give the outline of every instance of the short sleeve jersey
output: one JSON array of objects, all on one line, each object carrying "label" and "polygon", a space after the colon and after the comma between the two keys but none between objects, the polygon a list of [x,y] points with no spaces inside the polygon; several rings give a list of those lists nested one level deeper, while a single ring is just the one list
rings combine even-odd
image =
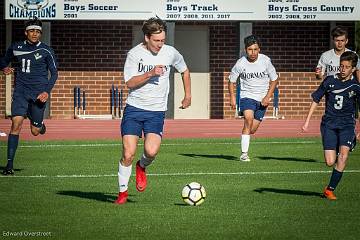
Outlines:
[{"label": "short sleeve jersey", "polygon": [[169,81],[170,72],[172,65],[179,72],[181,73],[187,70],[187,66],[182,56],[174,47],[167,45],[163,45],[159,52],[155,55],[145,48],[143,44],[141,43],[130,50],[127,55],[124,70],[124,78],[125,82],[129,81],[132,77],[140,75],[153,69],[157,65],[164,65],[164,71],[163,75],[150,78],[145,84],[136,88],[130,90],[126,103],[132,106],[142,109],[152,111],[166,111],[167,107],[168,95],[170,86]]},{"label": "short sleeve jersey", "polygon": [[347,122],[352,123],[355,116],[356,105],[355,103],[360,100],[360,86],[356,78],[352,77],[352,79],[345,81],[340,81],[336,75],[332,76],[329,76],[325,78],[316,91],[313,92],[311,96],[314,102],[319,103],[324,95],[325,97],[325,114],[326,118],[339,119],[343,120],[339,122]]},{"label": "short sleeve jersey", "polygon": [[[340,56],[336,54],[334,48],[323,53],[319,59],[317,67],[321,67],[322,69],[322,73],[323,73],[325,77],[334,75],[340,72]],[[360,61],[358,61],[357,68],[358,69],[360,69]],[[349,49],[345,49],[345,51],[352,51]]]},{"label": "short sleeve jersey", "polygon": [[[57,64],[53,50],[48,46],[40,41],[36,44],[30,44],[26,41],[21,42],[13,43],[8,49],[5,56],[0,59],[0,70],[7,66],[12,60],[15,56],[17,63],[18,67],[16,69],[16,86],[25,86],[35,92],[41,92],[45,91],[50,92],[54,85],[56,81],[58,76],[57,69]],[[51,75],[49,80],[49,75],[48,71],[50,71]]]},{"label": "short sleeve jersey", "polygon": [[241,90],[240,98],[249,98],[253,99],[257,101],[261,101],[266,95],[268,91],[270,81],[274,81],[278,79],[278,76],[274,67],[271,62],[270,58],[263,54],[259,54],[258,59],[254,62],[249,62],[246,56],[239,59],[233,67],[229,76],[229,81],[235,83],[239,79],[240,86]]}]

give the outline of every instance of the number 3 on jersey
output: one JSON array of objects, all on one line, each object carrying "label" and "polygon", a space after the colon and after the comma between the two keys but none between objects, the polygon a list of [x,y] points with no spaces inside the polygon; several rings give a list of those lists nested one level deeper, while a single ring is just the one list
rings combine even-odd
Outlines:
[{"label": "number 3 on jersey", "polygon": [[343,96],[339,95],[336,95],[335,97],[336,103],[334,104],[334,108],[338,110],[342,109],[343,103]]},{"label": "number 3 on jersey", "polygon": [[31,61],[30,59],[26,60],[27,59],[22,59],[22,72],[30,73],[30,67]]}]

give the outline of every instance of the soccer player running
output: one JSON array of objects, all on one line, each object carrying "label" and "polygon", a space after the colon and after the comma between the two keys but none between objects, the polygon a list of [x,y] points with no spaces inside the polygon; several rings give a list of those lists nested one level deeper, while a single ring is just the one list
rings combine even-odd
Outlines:
[{"label": "soccer player running", "polygon": [[[352,51],[346,47],[348,40],[348,32],[343,28],[338,26],[331,30],[331,34],[334,48],[327,51],[322,54],[319,60],[316,68],[315,75],[317,79],[322,79],[328,76],[332,76],[340,72],[340,58],[341,54],[347,51]],[[360,61],[357,62],[355,75],[356,75],[358,81],[360,81]],[[353,151],[356,145],[357,136],[354,136],[353,144],[350,151]],[[358,136],[359,138],[359,133]]]},{"label": "soccer player running", "polygon": [[[319,60],[316,68],[315,75],[317,79],[322,79],[328,76],[334,75],[340,72],[340,58],[341,54],[347,51],[352,51],[346,47],[348,40],[348,32],[341,27],[335,27],[331,32],[332,39],[334,48],[327,51],[322,54]],[[356,75],[358,80],[360,80],[360,62],[357,62],[357,68]]]},{"label": "soccer player running", "polygon": [[162,138],[165,113],[167,106],[169,87],[169,78],[171,66],[175,67],[182,75],[184,89],[185,95],[181,103],[180,108],[186,108],[190,106],[191,102],[191,84],[190,73],[184,60],[182,55],[173,47],[165,44],[166,34],[166,23],[158,18],[151,18],[144,22],[142,29],[144,36],[144,41],[133,48],[128,52],[124,68],[124,79],[127,86],[130,90],[127,100],[121,125],[122,143],[122,157],[119,163],[118,177],[119,187],[119,193],[115,204],[123,204],[127,202],[128,194],[128,183],[131,175],[132,165],[135,156],[139,138],[144,134],[144,148],[143,153],[140,159],[136,164],[136,189],[141,192],[144,191],[147,185],[147,181],[145,169],[153,162],[160,148]]},{"label": "soccer player running", "polygon": [[15,84],[12,98],[11,111],[11,116],[12,124],[8,138],[7,161],[7,165],[1,174],[6,175],[14,175],[13,163],[19,140],[19,136],[23,123],[25,117],[29,117],[31,133],[35,136],[46,133],[46,128],[43,122],[43,115],[48,98],[53,87],[58,77],[56,60],[53,50],[48,46],[40,41],[42,30],[42,22],[37,17],[26,22],[25,27],[25,31],[26,41],[13,43],[8,49],[4,57],[0,59],[0,69],[6,74],[11,74],[16,70],[8,66],[14,57],[17,63]]},{"label": "soccer player running", "polygon": [[[328,166],[333,166],[333,171],[328,186],[325,188],[323,193],[325,197],[331,200],[337,200],[334,191],[340,181],[343,174],[355,134],[355,118],[356,102],[360,103],[360,86],[354,74],[358,60],[357,54],[350,51],[345,51],[340,58],[340,73],[326,77],[315,92],[311,94],[313,101],[310,107],[305,123],[302,127],[302,131],[307,132],[311,117],[322,98],[325,96],[325,114],[323,115],[320,128],[321,132],[325,161]],[[337,157],[337,149],[339,146],[339,154]]]},{"label": "soccer player running", "polygon": [[240,112],[244,117],[244,122],[241,139],[241,149],[242,153],[240,157],[240,161],[251,161],[248,153],[250,142],[250,135],[256,132],[265,114],[267,108],[270,103],[272,96],[278,82],[278,76],[274,67],[271,62],[270,58],[263,54],[260,54],[260,43],[258,38],[253,35],[249,35],[244,40],[246,55],[239,59],[233,67],[229,76],[229,83],[228,85],[230,97],[230,102],[232,109],[236,109],[236,98],[234,91],[236,87],[236,83],[240,84],[241,93],[240,96]]}]

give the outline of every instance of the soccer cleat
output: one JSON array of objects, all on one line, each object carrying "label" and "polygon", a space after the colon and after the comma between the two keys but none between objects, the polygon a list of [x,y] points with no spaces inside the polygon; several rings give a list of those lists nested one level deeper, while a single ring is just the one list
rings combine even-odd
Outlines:
[{"label": "soccer cleat", "polygon": [[242,153],[240,157],[240,161],[247,162],[251,161],[250,160],[250,159],[247,153]]},{"label": "soccer cleat", "polygon": [[128,192],[127,190],[124,192],[119,192],[118,197],[115,201],[114,204],[119,204],[117,205],[125,204],[127,201],[128,196]]},{"label": "soccer cleat", "polygon": [[4,169],[2,172],[2,175],[14,175],[14,170],[12,169],[6,169],[8,168]]},{"label": "soccer cleat", "polygon": [[41,135],[45,134],[46,132],[46,127],[44,123],[43,123],[41,128],[39,132]]},{"label": "soccer cleat", "polygon": [[145,168],[143,168],[140,166],[140,162],[139,160],[136,164],[136,187],[137,191],[142,192],[146,189],[147,184],[147,180]]},{"label": "soccer cleat", "polygon": [[325,197],[330,200],[335,200],[337,199],[333,191],[330,190],[326,187],[323,193],[324,197]]}]

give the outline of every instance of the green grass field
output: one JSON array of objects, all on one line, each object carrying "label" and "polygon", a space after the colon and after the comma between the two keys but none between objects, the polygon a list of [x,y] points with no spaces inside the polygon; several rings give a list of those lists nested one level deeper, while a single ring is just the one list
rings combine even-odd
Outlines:
[{"label": "green grass field", "polygon": [[[18,239],[30,234],[47,236],[30,237],[34,239],[181,239],[358,239],[360,232],[360,161],[360,148],[352,153],[349,159],[347,169],[336,191],[338,201],[330,201],[321,197],[321,193],[329,178],[331,169],[324,165],[321,142],[316,137],[305,139],[253,139],[250,148],[251,163],[238,162],[240,144],[238,139],[196,139],[164,140],[156,162],[148,168],[148,188],[142,193],[135,191],[134,173],[130,181],[129,201],[126,205],[118,206],[112,204],[118,194],[117,171],[121,147],[119,142],[105,141],[81,141],[21,142],[15,161],[16,175],[11,177],[0,177],[0,239]],[[181,198],[181,191],[184,185],[195,180],[206,186],[207,198],[202,206],[194,207],[185,205]],[[1,160],[0,166],[5,166],[6,142],[0,142]]]}]

